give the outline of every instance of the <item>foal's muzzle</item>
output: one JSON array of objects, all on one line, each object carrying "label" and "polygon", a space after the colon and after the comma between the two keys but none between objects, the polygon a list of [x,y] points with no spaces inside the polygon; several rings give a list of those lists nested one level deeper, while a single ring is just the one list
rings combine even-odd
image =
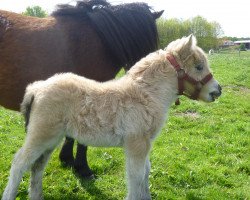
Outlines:
[{"label": "foal's muzzle", "polygon": [[220,85],[218,85],[218,90],[214,91],[208,94],[211,96],[211,97],[213,101],[219,97],[219,95],[220,97],[222,93],[222,89]]}]

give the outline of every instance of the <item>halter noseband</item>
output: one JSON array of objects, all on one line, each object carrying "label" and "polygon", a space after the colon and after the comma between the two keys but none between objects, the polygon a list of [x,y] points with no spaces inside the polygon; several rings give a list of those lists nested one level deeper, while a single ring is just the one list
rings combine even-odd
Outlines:
[{"label": "halter noseband", "polygon": [[[178,95],[184,95],[190,98],[190,99],[197,100],[201,90],[204,85],[212,79],[212,74],[210,73],[203,78],[202,80],[198,81],[188,75],[185,71],[178,63],[175,58],[172,54],[167,54],[167,56],[166,56],[168,60],[174,68],[176,71],[177,76],[178,80]],[[185,88],[184,85],[184,81],[186,81],[188,82],[195,87],[195,92],[194,90],[193,94],[189,95],[185,93],[184,92]],[[175,105],[179,105],[180,103],[178,98]]]}]

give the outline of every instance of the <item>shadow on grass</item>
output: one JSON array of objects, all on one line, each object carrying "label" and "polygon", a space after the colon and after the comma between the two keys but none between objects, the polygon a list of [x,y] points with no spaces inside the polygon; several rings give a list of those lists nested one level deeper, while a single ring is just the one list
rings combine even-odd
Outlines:
[{"label": "shadow on grass", "polygon": [[[52,194],[46,195],[44,197],[45,200],[63,200],[61,199],[70,200],[76,200],[89,199],[93,199],[100,200],[98,199],[113,200],[117,200],[117,198],[113,198],[107,195],[97,187],[96,187],[95,183],[95,179],[90,180],[86,180],[80,179],[78,176],[79,182],[80,180],[81,185],[86,191],[88,193],[88,197],[84,198],[83,196],[79,197],[78,192],[79,191],[74,191],[73,193],[65,194],[61,194],[60,196],[56,196]],[[22,200],[21,198],[20,200]]]},{"label": "shadow on grass", "polygon": [[[64,168],[67,169],[73,173],[74,173],[76,179],[78,179],[80,183],[82,188],[88,193],[87,197],[85,198],[81,195],[76,194],[82,192],[80,191],[73,191],[70,193],[61,194],[60,196],[56,196],[51,193],[52,194],[44,194],[44,199],[47,200],[61,200],[63,199],[68,200],[93,199],[100,200],[98,199],[113,200],[117,200],[119,199],[115,198],[109,196],[103,191],[97,187],[96,186],[95,182],[97,181],[98,177],[99,176],[94,175],[89,178],[84,178],[75,173],[71,166],[60,165]],[[97,174],[96,170],[95,172],[94,170],[94,174]],[[21,198],[20,198],[20,200],[25,200]],[[26,192],[25,197],[27,194]]]},{"label": "shadow on grass", "polygon": [[85,189],[86,189],[87,192],[96,199],[115,200],[117,200],[117,198],[112,198],[114,197],[107,196],[107,194],[103,193],[104,192],[99,189],[99,188],[95,186],[95,180],[81,180],[80,183],[81,181],[81,186]]}]

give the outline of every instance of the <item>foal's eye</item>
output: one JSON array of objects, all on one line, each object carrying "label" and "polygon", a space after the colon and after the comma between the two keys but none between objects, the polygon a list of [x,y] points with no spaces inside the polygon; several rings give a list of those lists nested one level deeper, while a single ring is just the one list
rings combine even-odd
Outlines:
[{"label": "foal's eye", "polygon": [[203,65],[201,64],[196,65],[195,67],[198,71],[202,71],[203,69]]}]

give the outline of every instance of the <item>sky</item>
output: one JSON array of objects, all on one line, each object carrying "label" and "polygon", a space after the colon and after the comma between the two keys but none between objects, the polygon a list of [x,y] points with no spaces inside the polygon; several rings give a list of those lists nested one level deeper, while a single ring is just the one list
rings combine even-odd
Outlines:
[{"label": "sky", "polygon": [[[174,1],[166,0],[107,0],[111,3],[114,4],[136,2],[145,2],[152,7],[157,11],[161,10],[165,10],[163,15],[165,19],[176,18],[185,20],[199,15],[205,18],[209,21],[214,21],[218,22],[221,26],[224,32],[224,36],[241,37],[250,37],[250,7],[248,1],[250,0],[183,0],[172,0]],[[7,10],[19,13],[23,12],[29,6],[39,5],[40,6],[49,13],[55,9],[55,5],[60,4],[69,3],[73,3],[74,0],[13,0],[0,0],[0,9]]]}]

